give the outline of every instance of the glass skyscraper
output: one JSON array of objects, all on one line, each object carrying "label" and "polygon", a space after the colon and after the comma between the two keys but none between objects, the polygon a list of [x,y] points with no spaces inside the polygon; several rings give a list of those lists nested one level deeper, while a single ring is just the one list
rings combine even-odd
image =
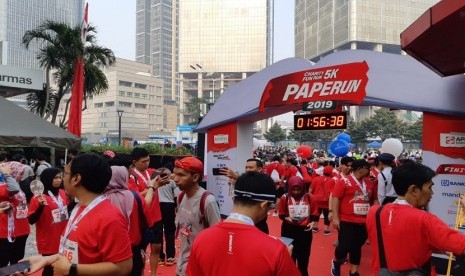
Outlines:
[{"label": "glass skyscraper", "polygon": [[79,25],[82,21],[84,10],[84,0],[0,0],[0,64],[36,69],[41,69],[37,61],[36,56],[40,45],[34,41],[30,44],[29,51],[22,44],[22,37],[26,31],[36,28],[45,20],[50,20],[67,23],[71,26]]}]

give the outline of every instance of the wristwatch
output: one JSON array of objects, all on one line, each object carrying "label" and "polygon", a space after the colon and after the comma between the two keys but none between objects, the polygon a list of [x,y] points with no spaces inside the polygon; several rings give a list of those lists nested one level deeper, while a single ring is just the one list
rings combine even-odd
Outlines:
[{"label": "wristwatch", "polygon": [[76,276],[78,275],[77,270],[77,264],[73,264],[75,263],[71,264],[69,271],[69,274],[67,275],[72,276]]},{"label": "wristwatch", "polygon": [[151,189],[155,190],[155,187],[153,186],[148,186],[150,187],[147,189]]}]

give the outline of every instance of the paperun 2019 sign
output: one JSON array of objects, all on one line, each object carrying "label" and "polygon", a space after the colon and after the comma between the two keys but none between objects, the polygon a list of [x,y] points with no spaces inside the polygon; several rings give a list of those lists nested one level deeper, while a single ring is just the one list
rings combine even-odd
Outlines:
[{"label": "paperun 2019 sign", "polygon": [[8,66],[4,65],[0,65],[0,86],[29,89],[34,90],[43,90],[43,70],[30,69]]}]

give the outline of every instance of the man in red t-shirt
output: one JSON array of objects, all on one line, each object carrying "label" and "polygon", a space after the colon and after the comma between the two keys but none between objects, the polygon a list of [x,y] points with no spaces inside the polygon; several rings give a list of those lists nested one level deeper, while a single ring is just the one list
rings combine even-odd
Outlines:
[{"label": "man in red t-shirt", "polygon": [[155,169],[149,168],[150,160],[150,156],[148,152],[145,148],[135,147],[131,154],[133,164],[133,168],[130,172],[128,184],[128,189],[138,192],[145,197],[145,200],[149,208],[150,217],[148,219],[148,225],[152,225],[151,229],[153,233],[153,238],[150,242],[150,275],[155,276],[156,274],[159,261],[164,263],[164,260],[160,260],[161,245],[163,236],[162,227],[162,219],[158,195],[151,181],[152,174],[155,172]]},{"label": "man in red t-shirt", "polygon": [[375,199],[373,195],[373,186],[370,180],[365,176],[368,176],[370,167],[367,161],[363,159],[352,161],[352,173],[345,178],[340,179],[336,184],[333,190],[332,197],[332,208],[333,216],[332,221],[334,229],[339,230],[338,241],[338,245],[335,251],[335,258],[332,262],[331,272],[333,276],[340,276],[340,267],[345,261],[347,255],[349,252],[350,272],[350,276],[359,276],[358,269],[361,258],[361,248],[367,238],[367,233],[365,225],[366,216],[371,205]]},{"label": "man in red t-shirt", "polygon": [[285,193],[284,184],[284,179],[286,174],[286,170],[285,166],[281,163],[283,159],[279,156],[277,155],[273,157],[273,162],[269,164],[266,168],[266,174],[270,176],[274,180],[276,189],[276,206],[275,211],[272,216],[278,216],[278,213],[280,201],[281,196]]},{"label": "man in red t-shirt", "polygon": [[316,223],[314,223],[312,231],[314,232],[318,232],[318,222],[322,212],[324,216],[324,223],[325,227],[324,231],[324,235],[330,235],[331,233],[329,228],[330,224],[329,215],[329,202],[330,196],[333,190],[335,183],[334,179],[332,177],[333,169],[330,165],[324,167],[322,176],[319,176],[314,179],[313,180],[310,187],[309,192],[312,196],[312,209],[315,209],[315,212],[312,212],[312,221]]},{"label": "man in red t-shirt", "polygon": [[[387,267],[391,271],[400,271],[415,268],[421,268],[427,273],[424,275],[436,275],[429,261],[433,251],[451,252],[457,255],[465,255],[465,236],[459,232],[451,228],[435,215],[421,209],[427,207],[433,193],[432,188],[432,179],[436,174],[432,169],[412,161],[393,169],[392,176],[392,182],[398,197],[393,203],[386,204],[381,211],[380,216],[381,230]],[[369,238],[372,244],[372,268],[373,274],[377,274],[380,268],[378,240],[376,222],[376,214],[381,206],[375,206],[369,210],[366,222]],[[464,212],[465,198],[460,197],[460,203]],[[464,275],[454,273],[454,275]]]},{"label": "man in red t-shirt", "polygon": [[108,162],[101,156],[89,152],[78,156],[65,166],[64,175],[64,189],[67,194],[78,199],[80,201],[71,214],[60,242],[59,254],[48,256],[34,256],[26,259],[31,262],[31,274],[47,265],[52,265],[55,274],[60,275],[128,275],[132,267],[132,255],[127,223],[120,211],[109,201],[102,194],[108,184],[112,174]]},{"label": "man in red t-shirt", "polygon": [[187,275],[194,276],[200,275],[207,276],[214,276],[221,275],[225,276],[240,275],[247,271],[246,275],[279,275],[296,276],[300,274],[292,260],[285,244],[280,240],[265,234],[256,228],[253,224],[266,217],[268,210],[275,198],[275,187],[273,179],[268,175],[257,172],[247,172],[238,178],[235,184],[234,199],[234,205],[231,213],[226,220],[199,233],[193,244],[187,267]]}]

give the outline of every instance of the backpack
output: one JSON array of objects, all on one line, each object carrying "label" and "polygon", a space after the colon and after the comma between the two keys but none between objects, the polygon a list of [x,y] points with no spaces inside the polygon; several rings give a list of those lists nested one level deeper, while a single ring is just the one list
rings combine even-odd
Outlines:
[{"label": "backpack", "polygon": [[138,208],[138,212],[140,221],[140,226],[141,240],[139,245],[140,249],[145,250],[150,242],[154,239],[154,234],[152,230],[148,227],[147,221],[142,209],[142,204],[140,196],[139,196],[138,192],[130,190],[136,200]]},{"label": "backpack", "polygon": [[[200,224],[203,224],[205,228],[209,228],[209,224],[205,216],[205,206],[206,200],[209,195],[213,195],[213,194],[206,190],[205,190],[202,195],[200,201],[200,207],[199,205],[200,213]],[[178,196],[177,199],[177,205],[179,206],[181,203],[185,195],[185,191],[181,191]]]}]

